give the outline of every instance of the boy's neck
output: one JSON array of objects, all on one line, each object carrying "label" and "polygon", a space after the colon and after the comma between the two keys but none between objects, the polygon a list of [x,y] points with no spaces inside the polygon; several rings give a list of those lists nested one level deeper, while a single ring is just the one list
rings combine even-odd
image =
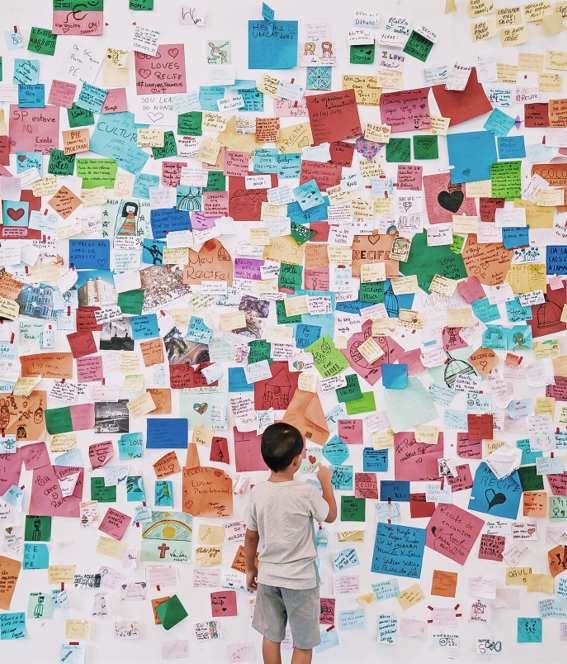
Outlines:
[{"label": "boy's neck", "polygon": [[293,481],[295,473],[295,471],[290,468],[283,471],[277,472],[272,471],[268,481],[275,483],[287,482],[288,481]]}]

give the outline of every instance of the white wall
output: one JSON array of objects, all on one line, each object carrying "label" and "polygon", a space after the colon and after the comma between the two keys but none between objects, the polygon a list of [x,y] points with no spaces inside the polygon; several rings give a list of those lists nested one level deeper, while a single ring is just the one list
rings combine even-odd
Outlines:
[{"label": "white wall", "polygon": [[[504,587],[504,564],[477,560],[478,542],[464,568],[426,548],[420,584],[428,599],[404,614],[395,599],[367,607],[367,631],[340,632],[340,647],[315,657],[317,661],[338,662],[406,661],[419,657],[422,662],[435,662],[444,657],[427,642],[400,638],[396,647],[376,645],[377,615],[383,612],[425,621],[431,617],[427,606],[453,606],[459,602],[464,616],[458,620],[462,661],[478,661],[484,658],[475,655],[475,642],[478,637],[497,637],[505,643],[501,661],[563,661],[565,644],[559,642],[558,621],[545,621],[543,645],[520,645],[516,643],[516,617],[537,615],[537,601],[545,596],[522,591],[521,610],[494,610],[490,627],[467,622],[472,599],[468,593],[468,577],[483,575],[496,580],[499,587]],[[108,619],[93,618],[94,638],[87,646],[88,664],[123,662],[150,663],[160,659],[161,641],[179,638],[190,640],[190,661],[206,664],[226,661],[226,644],[252,640],[256,643],[256,659],[260,659],[260,637],[250,627],[246,592],[238,592],[238,617],[221,619],[223,639],[216,642],[196,643],[192,624],[210,618],[209,589],[192,589],[193,565],[179,567],[179,583],[176,588],[150,589],[149,598],[178,593],[190,616],[168,633],[154,625],[150,602],[120,602],[118,595],[108,594],[112,614]],[[501,49],[498,38],[472,45],[466,1],[458,0],[459,11],[444,17],[444,0],[407,0],[346,3],[331,0],[311,2],[271,0],[277,19],[299,19],[300,35],[308,22],[331,22],[340,65],[333,70],[333,89],[340,89],[342,73],[375,74],[374,66],[350,66],[346,31],[352,27],[354,9],[395,13],[412,19],[414,25],[424,23],[440,35],[426,65],[474,64],[477,54],[491,48],[498,52],[498,61],[515,64],[519,48]],[[239,78],[260,78],[262,71],[247,71],[247,20],[260,18],[261,0],[212,0],[200,3],[208,9],[206,28],[198,29],[178,24],[179,1],[155,0],[155,10],[150,13],[128,11],[128,0],[106,0],[104,36],[85,38],[82,42],[129,49],[133,32],[132,22],[161,30],[162,43],[185,42],[189,90],[208,83],[204,43],[209,39],[231,39],[233,64]],[[20,664],[58,661],[59,645],[64,642],[65,618],[91,619],[94,591],[70,589],[71,610],[57,611],[52,622],[28,620],[26,640],[0,643],[0,660]],[[120,570],[120,562],[94,554],[98,532],[81,530],[77,520],[54,519],[50,550],[51,564],[76,563],[78,573],[95,573],[103,563]],[[0,0],[2,30],[19,23],[26,45],[31,26],[51,27],[51,1],[30,0],[26,3]],[[58,59],[75,37],[59,37],[55,58],[7,50],[4,40],[0,38],[0,53],[4,59],[4,81],[11,81],[13,56],[41,59],[40,83],[46,83],[46,96],[56,72]],[[370,592],[372,583],[389,578],[369,572],[376,526],[372,501],[368,501],[364,543],[355,545],[362,565],[346,573],[360,574],[361,593]],[[49,590],[46,571],[22,571],[10,611],[26,611],[29,592]],[[339,550],[353,545],[337,543],[336,532],[352,526],[338,522],[329,527],[331,538],[328,548],[321,551],[322,596],[331,597],[332,558]],[[434,568],[460,573],[456,600],[429,596]],[[545,40],[541,28],[530,24],[526,51],[566,50],[565,33]],[[162,450],[149,450],[131,465],[131,474],[143,474],[149,501],[153,500],[153,463],[164,454]],[[116,642],[113,638],[113,622],[122,619],[139,620],[142,636],[140,642]],[[532,552],[525,561],[536,573],[548,573],[544,524],[541,525],[539,542],[531,544]],[[422,63],[408,57],[404,77],[404,88],[422,87]],[[448,167],[444,138],[440,139],[440,160],[424,163],[424,175]],[[336,597],[336,611],[359,607],[355,595]],[[446,454],[456,459],[456,433],[445,432]],[[362,446],[351,446],[349,462],[362,471]],[[125,503],[125,491],[119,489],[116,508],[132,515],[134,505]],[[361,120],[379,120],[378,108],[360,107]],[[409,505],[402,504],[404,523],[425,528],[427,520],[409,520]],[[484,125],[485,117],[458,126],[457,131],[478,130]],[[244,515],[247,497],[235,499],[234,520]],[[173,478],[176,510],[181,508],[180,474]],[[229,568],[237,547],[225,545],[223,568]],[[536,395],[523,382],[515,382],[517,397]],[[93,436],[81,432],[79,439],[84,459]],[[132,528],[126,536],[129,546],[139,546],[140,531]],[[304,82],[305,70],[281,72],[282,76]],[[128,580],[144,580],[143,563],[138,571],[127,570]],[[466,508],[469,491],[456,494],[453,502]],[[527,144],[541,139],[538,130],[526,130]],[[394,479],[393,454],[390,450],[390,471],[377,479]],[[384,410],[380,384],[375,389],[378,410]],[[159,175],[161,166],[150,161],[145,171]],[[133,103],[135,92],[133,66],[128,100]],[[233,256],[236,238],[222,238]],[[31,486],[31,473],[23,470],[21,484]],[[334,398],[322,398],[325,411],[335,404]],[[130,429],[145,431],[145,423],[140,419]],[[252,473],[252,483],[265,478],[266,473]],[[400,578],[402,590],[415,581]],[[412,484],[412,492],[425,490],[422,485]],[[266,97],[267,116],[271,114],[271,101]],[[200,523],[213,521],[195,519],[195,534]],[[506,435],[497,437],[513,442],[515,437]],[[296,123],[294,119],[283,119],[283,125]],[[246,224],[238,225],[244,238]],[[203,464],[209,456],[200,450]],[[369,445],[369,433],[365,431],[365,443]],[[469,461],[473,471],[479,462]],[[86,473],[86,486],[90,484],[90,473]],[[45,389],[51,381],[44,381],[40,388]],[[519,106],[512,113],[523,115]],[[455,409],[464,406],[455,400]],[[177,453],[183,463],[184,452]],[[150,370],[147,385],[152,385]],[[95,82],[102,85],[102,75]],[[23,524],[23,514],[16,523]],[[63,338],[59,347],[66,348]]]}]

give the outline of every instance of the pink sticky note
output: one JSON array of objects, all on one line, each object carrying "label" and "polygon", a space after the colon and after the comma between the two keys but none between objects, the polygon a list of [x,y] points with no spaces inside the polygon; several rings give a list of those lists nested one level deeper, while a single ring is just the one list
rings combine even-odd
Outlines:
[{"label": "pink sticky note", "polygon": [[211,602],[212,618],[221,617],[237,616],[237,612],[236,591],[227,590],[211,593]]},{"label": "pink sticky note", "polygon": [[131,521],[131,517],[112,508],[109,508],[98,529],[116,540],[121,540],[127,529]]},{"label": "pink sticky note", "polygon": [[12,486],[19,485],[22,461],[23,460],[22,449],[20,448],[14,453],[0,455],[0,495],[2,495]]},{"label": "pink sticky note", "polygon": [[38,442],[22,447],[21,451],[26,470],[33,470],[50,464],[50,459],[45,442]]},{"label": "pink sticky note", "polygon": [[458,283],[458,288],[461,295],[465,301],[469,304],[480,299],[483,299],[486,295],[482,285],[476,276],[472,276]]},{"label": "pink sticky note", "polygon": [[337,434],[342,441],[346,444],[363,444],[363,424],[361,419],[345,419],[343,420],[338,420],[338,430]]},{"label": "pink sticky note", "polygon": [[40,151],[45,155],[49,155],[51,150],[59,148],[59,128],[60,108],[56,106],[46,106],[40,109],[26,109],[20,108],[16,105],[10,105],[9,125],[10,153]]},{"label": "pink sticky note", "polygon": [[249,160],[249,154],[246,152],[233,151],[227,150],[224,157],[223,172],[225,175],[232,176],[238,176],[243,177],[248,174]]},{"label": "pink sticky note", "polygon": [[426,370],[426,368],[421,361],[421,348],[410,350],[403,353],[399,356],[399,364],[407,364],[408,368],[408,376],[414,376]]},{"label": "pink sticky note", "polygon": [[427,636],[427,622],[425,621],[414,620],[403,618],[400,620],[399,631],[399,635],[408,638],[417,638],[425,640]]},{"label": "pink sticky note", "polygon": [[126,112],[128,109],[127,97],[125,88],[116,88],[109,90],[102,108],[102,114],[109,114],[122,112]]},{"label": "pink sticky note", "polygon": [[89,36],[102,35],[103,29],[103,11],[92,11],[87,9],[89,2],[82,4],[77,4],[73,7],[73,11],[53,11],[53,20],[52,33],[58,35],[78,35]]},{"label": "pink sticky note", "polygon": [[177,94],[187,92],[184,44],[160,44],[155,57],[135,52],[136,89],[138,95],[159,94]]},{"label": "pink sticky note", "polygon": [[95,412],[93,403],[88,403],[84,404],[70,405],[71,422],[72,420],[73,431],[85,430],[93,428],[95,424]]},{"label": "pink sticky note", "polygon": [[102,467],[112,459],[114,455],[112,441],[103,441],[105,442],[96,443],[89,446],[89,457],[92,469],[94,470]]},{"label": "pink sticky note", "polygon": [[180,185],[182,168],[187,166],[187,162],[176,162],[162,161],[162,173],[161,182],[164,187],[176,187]]},{"label": "pink sticky note", "polygon": [[89,356],[76,359],[78,382],[93,382],[102,380],[103,376],[103,364],[101,356]]},{"label": "pink sticky note", "polygon": [[401,432],[396,434],[394,439],[395,459],[395,480],[428,481],[438,479],[439,475],[437,460],[444,456],[443,432],[438,433],[438,444],[432,445],[417,443],[413,432]]},{"label": "pink sticky note", "polygon": [[220,192],[216,191],[204,191],[202,196],[203,200],[203,208],[204,214],[208,217],[228,216],[229,212],[229,208],[228,191],[224,191]]},{"label": "pink sticky note", "polygon": [[[79,467],[61,466],[54,466],[50,465],[35,469],[33,473],[29,514],[36,516],[61,516],[78,518],[80,514],[80,504],[82,500],[84,479],[84,469]],[[58,480],[75,473],[80,473],[71,496],[63,497]]]},{"label": "pink sticky note", "polygon": [[51,86],[48,102],[50,105],[72,109],[77,86],[71,83],[57,80],[53,80]]},{"label": "pink sticky note", "polygon": [[436,509],[427,526],[426,546],[462,565],[464,564],[484,525],[484,521],[467,511],[452,504],[438,504]]},{"label": "pink sticky note", "polygon": [[235,454],[236,472],[249,472],[259,470],[267,470],[268,468],[263,460],[260,447],[261,443],[261,436],[253,432],[240,432],[234,427],[234,444]]},{"label": "pink sticky note", "polygon": [[305,268],[304,271],[305,289],[310,290],[329,290],[330,286],[329,268]]}]

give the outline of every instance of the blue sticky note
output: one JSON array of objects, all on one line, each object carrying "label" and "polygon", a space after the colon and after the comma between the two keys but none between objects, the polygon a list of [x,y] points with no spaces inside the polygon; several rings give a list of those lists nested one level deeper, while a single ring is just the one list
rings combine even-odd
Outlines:
[{"label": "blue sticky note", "polygon": [[47,545],[42,543],[24,543],[23,566],[23,570],[40,569],[47,569],[49,566],[49,551]]},{"label": "blue sticky note", "polygon": [[502,137],[506,136],[515,124],[515,119],[508,115],[496,107],[491,113],[484,126],[487,132],[492,132],[497,136]]},{"label": "blue sticky note", "polygon": [[502,230],[503,244],[506,249],[512,249],[524,246],[529,245],[529,226],[524,227],[503,227]]},{"label": "blue sticky note", "polygon": [[183,449],[187,448],[188,442],[188,422],[186,418],[148,418],[147,425],[146,448],[151,449],[155,448],[178,449]]},{"label": "blue sticky note", "polygon": [[472,302],[471,305],[474,315],[481,320],[485,324],[501,318],[501,317],[498,305],[490,303],[487,297]]},{"label": "blue sticky note", "polygon": [[45,108],[45,88],[44,84],[36,84],[34,85],[18,85],[18,108]]},{"label": "blue sticky note", "polygon": [[323,456],[328,460],[330,464],[338,466],[342,465],[349,456],[348,446],[335,434],[325,445],[322,450]]},{"label": "blue sticky note", "polygon": [[191,316],[186,336],[186,339],[198,343],[208,344],[211,338],[212,338],[213,330],[207,326],[205,324],[203,319],[195,316]]},{"label": "blue sticky note", "polygon": [[516,136],[512,136],[508,137],[498,136],[497,140],[498,156],[500,160],[511,159],[521,159],[526,157],[525,143],[523,134]]},{"label": "blue sticky note", "polygon": [[254,383],[248,383],[243,367],[228,367],[229,387],[229,392],[254,392]]},{"label": "blue sticky note", "polygon": [[132,330],[132,336],[134,340],[144,340],[159,337],[159,329],[157,315],[155,314],[146,314],[148,315],[132,316],[130,319]]},{"label": "blue sticky note", "polygon": [[542,618],[525,618],[519,617],[517,624],[517,639],[518,643],[542,643]]},{"label": "blue sticky note", "polygon": [[547,274],[552,275],[563,275],[567,274],[567,246],[549,245],[547,248],[546,256]]},{"label": "blue sticky note", "polygon": [[146,502],[146,497],[143,480],[143,476],[128,476],[127,481],[127,502]]},{"label": "blue sticky note", "polygon": [[269,22],[273,22],[275,17],[275,13],[273,9],[270,7],[264,2],[262,4],[262,16],[264,20]]},{"label": "blue sticky note", "polygon": [[15,58],[14,65],[13,84],[22,85],[34,85],[39,83],[39,78],[40,60],[19,59]]},{"label": "blue sticky note", "polygon": [[359,609],[355,609],[340,611],[338,615],[339,617],[339,628],[342,630],[356,630],[358,629],[365,630],[367,626],[366,623],[366,614],[365,609],[361,608]]},{"label": "blue sticky note", "polygon": [[16,613],[4,613],[0,614],[0,640],[16,640],[25,638],[26,632],[26,626],[25,613],[21,612]]},{"label": "blue sticky note", "polygon": [[323,203],[307,210],[302,210],[298,202],[295,201],[287,205],[287,215],[294,223],[310,223],[316,221],[324,221],[328,219],[328,213],[329,201],[327,196],[323,196]]},{"label": "blue sticky note", "polygon": [[102,113],[102,109],[107,96],[107,90],[102,89],[85,82],[84,81],[76,103],[77,107],[85,109],[98,114]]},{"label": "blue sticky note", "polygon": [[341,551],[335,555],[333,563],[335,572],[343,571],[343,570],[357,566],[360,564],[358,556],[356,550],[353,548],[348,548]]},{"label": "blue sticky note", "polygon": [[155,507],[173,507],[173,486],[171,481],[164,480],[160,480],[155,482]]},{"label": "blue sticky note", "polygon": [[134,114],[129,112],[118,113],[101,115],[92,133],[89,146],[92,152],[116,160],[119,166],[128,172],[134,174],[140,173],[148,160],[150,155],[138,147],[137,129],[142,128],[148,128],[148,125],[136,125]]},{"label": "blue sticky note", "polygon": [[202,111],[211,111],[218,112],[218,106],[217,101],[225,97],[225,90],[224,86],[199,86],[199,98],[200,106]]},{"label": "blue sticky note", "polygon": [[511,328],[505,328],[506,344],[507,349],[516,352],[516,351],[533,349],[533,338],[531,325],[516,325]]},{"label": "blue sticky note", "polygon": [[321,337],[322,330],[321,326],[311,325],[301,323],[300,325],[298,322],[295,326],[295,333],[296,345],[298,348],[305,349]]},{"label": "blue sticky note", "polygon": [[40,152],[17,152],[16,155],[17,175],[31,168],[37,168],[41,177],[43,174],[43,154]]},{"label": "blue sticky note", "polygon": [[353,466],[342,466],[331,466],[331,470],[333,471],[332,481],[332,485],[335,490],[340,490],[353,491]]},{"label": "blue sticky note", "polygon": [[76,269],[91,269],[110,270],[110,241],[105,239],[83,240],[77,240],[71,239],[69,242],[69,264],[74,265]]},{"label": "blue sticky note", "polygon": [[443,427],[461,431],[468,431],[468,419],[466,410],[451,409],[447,408],[444,413]]},{"label": "blue sticky note", "polygon": [[382,379],[384,388],[401,390],[406,388],[408,384],[408,364],[389,364],[387,363],[382,365]]},{"label": "blue sticky note", "polygon": [[324,200],[316,181],[313,179],[293,189],[294,194],[300,207],[304,211],[309,210],[324,203]]},{"label": "blue sticky note", "polygon": [[543,456],[543,452],[539,450],[531,451],[529,439],[522,439],[516,441],[516,446],[522,450],[522,454],[521,465],[533,465],[536,463],[536,459]]},{"label": "blue sticky note", "polygon": [[468,509],[495,517],[500,517],[513,519],[517,518],[519,506],[522,495],[522,488],[516,472],[504,479],[498,479],[492,472],[486,463],[481,462],[475,474]]},{"label": "blue sticky note", "polygon": [[555,437],[556,447],[559,449],[567,449],[567,432],[557,432],[556,430]]},{"label": "blue sticky note", "polygon": [[186,210],[179,210],[176,208],[163,208],[151,210],[151,220],[152,234],[155,239],[163,239],[167,237],[167,232],[185,230],[191,230],[191,221],[189,212]]},{"label": "blue sticky note", "polygon": [[143,455],[143,436],[141,432],[134,432],[122,434],[118,441],[119,459],[122,460],[128,460],[134,458],[141,458]]},{"label": "blue sticky note", "polygon": [[289,154],[279,154],[276,156],[276,160],[278,168],[277,172],[280,179],[296,178],[300,177],[301,171],[301,167],[302,155],[298,153],[291,153]]},{"label": "blue sticky note", "polygon": [[261,21],[249,21],[248,39],[249,38],[248,69],[264,69],[271,70],[290,69],[296,67],[297,63],[298,41],[298,21],[275,21],[271,22]]},{"label": "blue sticky note", "polygon": [[523,307],[520,303],[519,297],[517,295],[514,299],[505,303],[508,318],[511,324],[512,323],[528,320],[532,320],[532,309],[530,305]]},{"label": "blue sticky note", "polygon": [[253,151],[253,172],[258,173],[277,173],[278,169],[278,165],[277,161],[278,151],[276,148],[260,148]]},{"label": "blue sticky note", "polygon": [[149,200],[150,196],[149,191],[150,188],[158,187],[160,183],[160,178],[158,176],[142,173],[138,173],[136,176],[133,191],[133,197]]},{"label": "blue sticky note", "polygon": [[29,218],[29,202],[25,201],[12,201],[4,200],[2,203],[2,209],[3,225],[8,226],[27,227]]},{"label": "blue sticky note", "polygon": [[334,647],[338,647],[339,643],[338,630],[333,627],[329,632],[327,629],[321,629],[320,634],[321,639],[321,643],[314,648],[315,652],[319,653],[327,650]]},{"label": "blue sticky note", "polygon": [[142,262],[154,265],[162,265],[163,255],[163,250],[167,245],[166,241],[155,240],[144,238],[142,249]]},{"label": "blue sticky note", "polygon": [[488,131],[448,134],[447,141],[449,163],[454,167],[451,171],[451,183],[472,182],[491,179],[491,164],[497,161],[496,147],[493,133]]},{"label": "blue sticky note", "polygon": [[384,574],[414,578],[420,578],[427,530],[419,528],[378,522],[371,571]]},{"label": "blue sticky note", "polygon": [[365,447],[363,450],[363,472],[388,472],[388,449],[383,449],[375,450],[370,447]]},{"label": "blue sticky note", "polygon": [[80,448],[76,448],[58,455],[55,459],[55,464],[63,466],[83,467],[84,465]]},{"label": "blue sticky note", "polygon": [[380,485],[380,500],[386,502],[389,500],[397,502],[410,502],[410,481],[381,480]]}]

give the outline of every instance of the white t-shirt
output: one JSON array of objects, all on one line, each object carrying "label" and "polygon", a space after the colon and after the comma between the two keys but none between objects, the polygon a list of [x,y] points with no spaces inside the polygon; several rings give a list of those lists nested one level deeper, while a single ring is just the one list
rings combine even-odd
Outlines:
[{"label": "white t-shirt", "polygon": [[313,525],[313,519],[320,523],[328,516],[329,506],[322,497],[321,493],[313,484],[294,481],[278,482],[263,481],[254,486],[251,491],[248,516],[246,522],[247,528],[260,534],[258,580],[262,584],[290,589],[310,589],[317,586],[318,578],[314,561],[317,557]]}]

